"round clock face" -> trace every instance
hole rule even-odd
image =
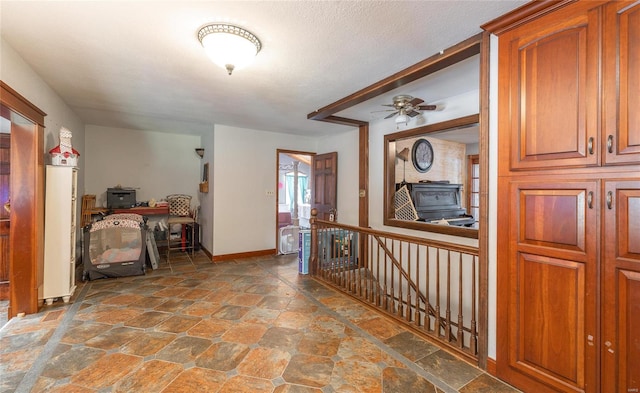
[[[432,147],[429,141],[425,139],[418,139],[414,144],[412,150],[412,161],[415,168],[420,172],[427,172],[431,168],[433,161],[434,156]]]

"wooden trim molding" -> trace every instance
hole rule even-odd
[[[479,230],[464,227],[432,224],[424,222],[395,219],[394,200],[396,179],[395,178],[395,149],[389,146],[397,140],[426,135],[435,132],[467,126],[480,123],[480,114],[476,114],[419,127],[390,134],[384,135],[384,147],[385,151],[384,160],[384,178],[383,185],[384,189],[383,204],[384,213],[383,220],[384,225],[428,232],[440,233],[455,236],[470,238],[478,238],[479,234]],[[488,157],[480,157],[482,167],[483,161],[488,161]],[[485,144],[482,141],[480,145]]]
[[[359,150],[360,154],[359,167],[359,226],[364,227],[369,227],[369,175],[369,128],[367,124],[359,127]]]
[[[478,367],[485,369],[488,365],[488,318],[489,308],[488,304],[489,292],[489,258],[488,254],[489,242],[488,230],[489,226],[489,140],[490,94],[489,90],[490,60],[490,33],[484,31],[480,55],[480,94],[479,131],[479,150],[480,182],[479,189],[480,193],[478,229],[479,273],[478,342]]]
[[[234,259],[239,259],[255,257],[275,255],[276,253],[276,249],[268,249],[264,250],[260,250],[240,253],[227,254],[216,255],[212,256],[212,261],[217,262],[226,261]]]
[[[495,359],[487,358],[486,372],[494,376],[496,376],[497,372],[497,368],[496,361]]]
[[[2,97],[2,104],[21,114],[22,115],[38,124],[39,126],[44,127],[44,118],[46,114],[30,102],[25,98],[2,81],[0,81],[0,97]]]
[[[495,19],[480,26],[484,30],[496,35],[499,35],[514,28],[546,14],[554,11],[559,8],[563,7],[579,0],[540,0],[536,1],[532,1],[514,10]]]
[[[280,236],[278,224],[278,217],[279,209],[278,207],[280,202],[279,197],[278,187],[280,179],[279,176],[280,154],[286,154],[295,159],[308,165],[312,167],[313,158],[317,153],[313,152],[309,152],[297,150],[282,149],[278,148],[276,151],[275,180],[274,187],[275,185],[275,202],[276,202],[274,207],[275,211],[275,229],[276,227],[275,236],[275,248],[278,249],[279,247],[279,236]],[[306,159],[308,156],[309,160]]]
[[[205,255],[211,260],[213,260],[213,254],[206,248],[205,248],[201,243],[200,248]]]

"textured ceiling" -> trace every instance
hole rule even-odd
[[[520,0],[484,1],[92,1],[2,1],[0,5],[0,32],[3,38],[63,99],[87,124],[168,132],[200,133],[210,132],[214,124],[313,136],[335,134],[349,128],[306,119],[307,114],[359,90],[480,32],[480,25],[525,3]],[[263,46],[254,63],[230,75],[209,61],[196,36],[199,27],[212,22],[232,22],[259,36]],[[389,97],[383,97],[379,101],[360,104],[350,114],[370,122],[365,114],[378,109]],[[439,96],[450,94],[438,86]]]

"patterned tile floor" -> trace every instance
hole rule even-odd
[[[69,305],[58,301],[36,314],[10,320],[0,331],[0,392],[252,392],[302,393],[310,392],[516,392],[516,390],[393,323],[384,317],[303,275],[298,275],[295,255],[255,258],[212,264],[203,253],[192,259],[184,255],[173,256],[170,264],[163,258],[158,269],[145,275],[80,283]]]

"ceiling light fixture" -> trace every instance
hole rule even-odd
[[[410,118],[409,117],[406,113],[406,111],[404,108],[399,110],[399,114],[398,115],[395,119],[395,123],[398,125],[402,124],[400,123],[405,123],[405,125],[407,124]]]
[[[205,50],[207,54],[214,63],[226,69],[230,76],[234,69],[239,69],[249,64],[261,49],[261,42],[254,34],[242,28],[233,25],[223,24],[210,24],[201,28],[198,33],[198,38]]]

